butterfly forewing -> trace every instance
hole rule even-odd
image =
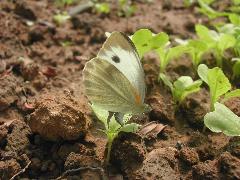
[[[98,54],[99,58],[109,62],[111,64],[115,66],[129,81],[136,90],[137,95],[141,98],[140,99],[141,103],[143,103],[145,96],[145,90],[144,73],[140,60],[140,59],[135,47],[132,42],[127,36],[122,33],[118,32],[113,32],[106,41],[101,49]]]
[[[133,108],[136,106],[135,101],[135,95],[134,93],[135,89],[126,77],[114,66],[107,61],[105,61],[99,58],[95,58],[87,62],[83,71],[83,75],[86,94],[91,102],[95,105],[100,107],[109,111],[127,113],[131,113]]]

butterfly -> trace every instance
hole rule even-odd
[[[87,62],[83,70],[83,81],[85,88],[85,92],[87,96],[91,103],[105,110],[109,111],[109,115],[108,122],[114,114],[116,120],[122,125],[124,121],[122,121],[124,114],[140,114],[150,110],[148,104],[144,104],[144,102],[146,87],[144,79],[144,72],[140,60],[138,53],[133,43],[129,37],[123,33],[115,31],[116,32],[112,32],[103,45],[96,57]]]

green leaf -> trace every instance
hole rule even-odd
[[[228,92],[224,95],[224,99],[221,101],[224,102],[232,98],[236,97],[240,97],[240,89],[238,89]]]
[[[208,70],[208,76],[207,74],[209,89],[210,87],[210,95],[214,103],[217,102],[221,95],[225,94],[225,93],[231,89],[231,85],[227,77],[226,77],[221,69],[217,67]]]
[[[96,3],[95,6],[96,11],[99,13],[107,14],[110,13],[110,7],[108,3]]]
[[[190,40],[187,45],[190,49],[190,53],[195,70],[201,61],[202,55],[208,51],[209,51],[209,49],[207,45],[204,41],[200,40]]]
[[[71,16],[66,12],[62,12],[64,13],[60,13],[53,16],[53,21],[59,25],[64,24],[67,20],[71,18]]]
[[[119,129],[119,132],[135,132],[139,129],[140,125],[135,123],[131,123],[129,124],[128,124],[124,126]]]
[[[144,56],[144,54],[148,52],[166,45],[168,43],[169,39],[168,35],[165,33],[153,34],[150,30],[146,29],[140,29],[133,34],[132,39],[132,40],[134,44],[135,45],[140,57]]]
[[[208,81],[208,72],[209,68],[204,64],[200,64],[198,67],[198,70],[197,71],[200,78],[207,84],[209,84]]]
[[[209,6],[210,2],[209,4],[208,0],[198,0],[198,2],[200,6],[200,8],[198,10],[205,15],[209,17],[208,18],[212,19],[215,18],[222,16],[226,16],[229,14],[225,12],[219,12],[215,10]]]
[[[164,47],[169,41],[169,37],[166,33],[162,32],[160,33],[159,33],[152,37],[151,42],[150,40],[151,48],[152,49],[156,49],[160,47]]]
[[[211,35],[210,31],[206,26],[198,24],[198,25],[195,26],[195,30],[197,34],[200,39],[201,40],[205,41],[207,43],[212,43],[214,40],[212,36]]]
[[[240,16],[237,14],[229,14],[229,19],[232,24],[236,25],[240,25]]]
[[[182,76],[176,80],[173,85],[174,87],[173,94],[174,100],[181,103],[185,98],[188,95],[192,93],[196,92],[200,90],[200,85],[201,87],[202,82],[201,80],[193,81],[191,77],[189,76]]]
[[[220,52],[225,52],[223,51],[229,48],[234,47],[234,46],[236,42],[236,40],[234,36],[229,34],[222,34],[220,37],[218,44],[218,48],[222,51]]]
[[[224,105],[219,103],[214,103],[215,111],[211,112],[206,114],[204,118],[204,124],[212,131],[217,133],[222,132],[226,135],[229,136],[240,136],[240,117],[239,117],[236,115],[229,109]]]
[[[160,58],[160,72],[163,72],[166,68],[170,61],[190,51],[190,48],[184,45],[180,45],[178,46],[166,49],[164,48],[160,48],[156,49],[156,51]]]
[[[135,45],[136,46],[140,46],[141,44],[141,46],[148,43],[149,41],[152,37],[152,32],[148,29],[141,29],[137,31],[133,34],[132,39],[132,40]]]
[[[161,79],[165,85],[169,87],[172,92],[173,90],[173,85],[170,80],[169,77],[162,73],[160,73],[159,76],[159,81]]]

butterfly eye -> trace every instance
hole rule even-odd
[[[115,56],[112,57],[112,59],[115,63],[119,63],[120,62],[120,58],[119,57],[115,55]]]

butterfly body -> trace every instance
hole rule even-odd
[[[93,104],[111,112],[117,112],[123,114],[139,114],[144,112],[149,109],[145,103],[144,105],[145,91],[144,72],[137,52],[135,47],[131,41],[127,36],[122,33],[118,32],[113,32],[108,38],[99,52],[96,58],[94,58],[87,62],[83,71],[83,75],[86,94],[89,99]]]

